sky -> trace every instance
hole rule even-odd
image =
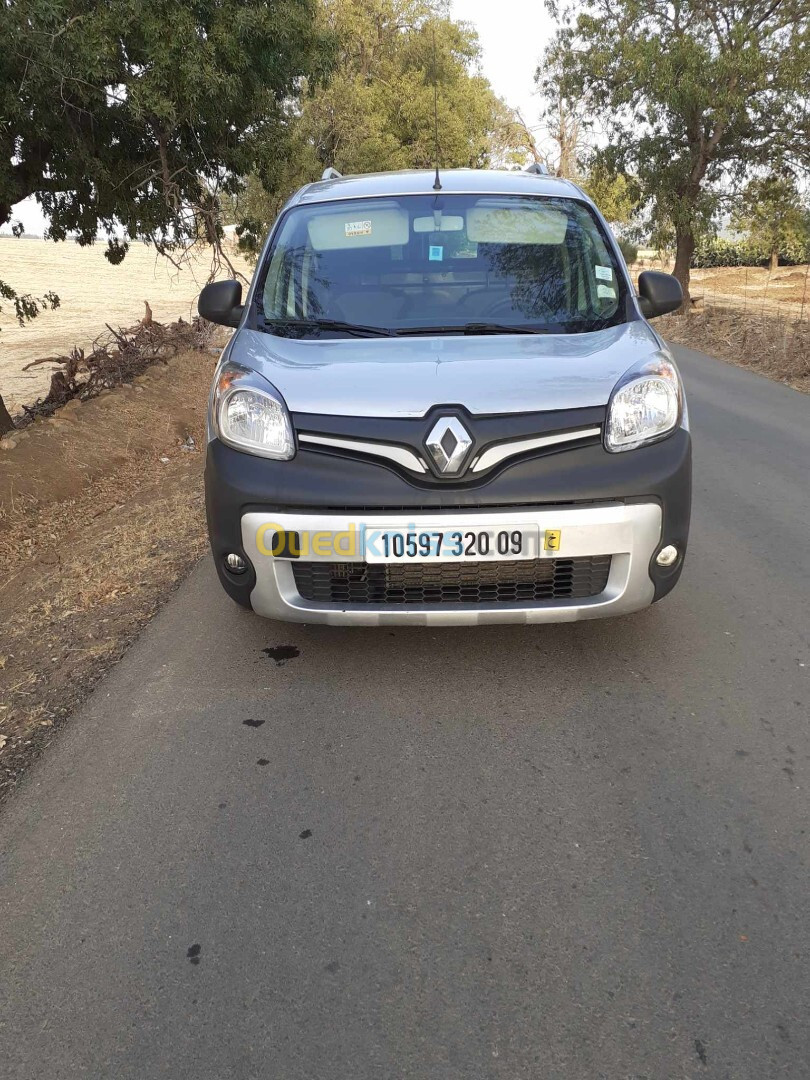
[[[534,75],[543,52],[553,33],[553,25],[541,0],[452,0],[452,14],[455,19],[473,23],[477,29],[483,52],[483,73],[489,80],[497,94],[511,106],[519,109],[527,125],[531,128],[537,125],[538,101],[534,93]]]
[[[552,33],[552,25],[542,0],[451,0],[452,16],[456,19],[473,23],[477,29],[483,53],[482,63],[484,75],[489,79],[496,93],[510,105],[520,110],[524,120],[531,129],[537,124],[538,102],[534,92],[534,74],[543,51]],[[34,200],[29,199],[15,207],[13,220],[22,220],[27,233],[41,234],[46,224]],[[10,232],[10,226],[4,226],[0,232]]]

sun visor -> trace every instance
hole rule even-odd
[[[348,213],[344,210],[338,213],[322,212],[312,217],[308,223],[308,232],[311,245],[316,251],[333,250],[352,250],[376,247],[388,247],[407,244],[409,239],[409,219],[407,211],[397,207],[373,207],[369,199],[369,205],[361,210],[354,208]]]
[[[495,244],[560,245],[564,242],[569,220],[566,214],[550,207],[534,206],[517,206],[510,208],[499,205],[488,206],[480,203],[467,211],[467,235],[469,240],[476,243]]]

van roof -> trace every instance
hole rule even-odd
[[[435,170],[404,170],[398,171],[336,177],[312,183],[303,187],[290,200],[287,206],[354,198],[424,194],[429,195],[434,193]],[[439,173],[443,194],[514,194],[553,195],[571,197],[590,202],[578,186],[569,180],[531,172],[478,169],[441,169]]]

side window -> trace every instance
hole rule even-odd
[[[316,306],[311,293],[313,280],[313,253],[309,244],[285,248],[280,244],[273,253],[265,280],[263,300],[265,315],[269,318],[297,318],[314,316],[318,312],[307,310]]]
[[[269,318],[278,318],[287,317],[286,301],[290,283],[288,252],[279,245],[273,253],[265,280],[265,289],[263,299],[264,313]]]
[[[614,267],[614,260],[608,250],[604,241],[589,215],[582,223],[583,242],[581,246],[585,259],[585,273],[592,310],[598,312],[604,317],[609,317],[615,312],[618,305],[619,285]]]

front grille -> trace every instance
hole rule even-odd
[[[516,604],[593,597],[606,589],[611,563],[610,554],[572,559],[561,558],[518,561],[472,561],[461,563],[401,563],[373,564],[363,563],[293,562],[292,567],[297,590],[303,599],[321,604],[362,605],[486,604],[491,603]]]

